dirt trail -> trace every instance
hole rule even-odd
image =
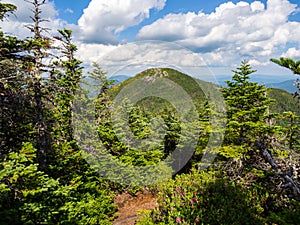
[[[118,216],[119,217],[114,220],[113,225],[134,225],[136,220],[138,219],[138,218],[137,214],[138,210],[148,210],[157,207],[157,197],[153,194],[148,191],[143,192],[145,193],[140,193],[140,192],[135,196],[133,196],[127,193],[123,193],[119,195],[116,196],[114,202],[118,207]]]

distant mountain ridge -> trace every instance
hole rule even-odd
[[[179,85],[195,100],[204,100],[206,97],[202,90],[199,90],[199,86],[208,90],[210,94],[216,93],[216,89],[221,86],[212,83],[201,80],[195,79],[188,75],[173,69],[167,68],[161,68],[160,70],[167,72],[169,74],[168,78]],[[288,111],[298,112],[299,110],[297,101],[292,97],[291,93],[294,87],[293,84],[294,80],[290,80],[282,82],[265,84],[266,86],[271,87],[268,96],[276,100],[276,103],[271,106],[271,111],[279,113],[283,112]],[[116,84],[112,91],[112,96],[116,96],[121,89],[132,82],[138,79],[145,77],[153,76],[153,69],[149,69],[140,73],[133,77],[125,76],[115,76],[110,79],[120,78],[125,80]],[[230,78],[225,80],[231,80],[231,76]],[[150,104],[150,102],[146,102],[146,104]]]
[[[297,89],[295,85],[295,80],[288,80],[278,83],[270,83],[266,84],[267,87],[281,89],[286,91],[290,93],[294,93]]]
[[[254,82],[257,82],[271,88],[275,88],[284,90],[290,93],[294,93],[296,90],[296,86],[294,85],[295,79],[291,79],[285,80],[284,75],[283,76],[279,76],[273,77],[275,76],[265,75],[255,74],[251,76],[250,80]],[[132,78],[132,76],[126,75],[116,75],[111,77],[110,76],[109,80],[115,80],[115,81],[114,85],[118,84],[128,79]],[[225,80],[231,80],[232,76],[228,75],[218,75],[217,77],[216,75],[216,80],[220,86],[226,86]]]

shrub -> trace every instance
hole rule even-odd
[[[159,192],[159,208],[144,214],[144,215],[137,224],[212,224],[263,224],[264,221],[261,215],[264,209],[260,206],[259,198],[255,197],[257,194],[255,190],[244,190],[241,186],[222,178],[218,173],[213,171],[207,172],[194,170],[189,174],[185,174],[179,175],[165,183],[160,184],[158,188]]]

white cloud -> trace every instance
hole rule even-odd
[[[227,63],[233,60],[237,61],[243,58],[259,61],[268,61],[270,56],[276,54],[290,42],[296,42],[300,44],[300,22],[288,22],[288,16],[297,11],[295,4],[291,4],[288,0],[268,0],[266,6],[260,1],[249,3],[241,1],[235,4],[231,2],[225,3],[216,8],[214,12],[207,14],[202,12],[194,13],[190,12],[185,14],[169,14],[151,24],[141,28],[137,36],[137,40],[161,40],[174,41],[193,50],[202,54],[213,64]]]
[[[180,70],[187,70],[192,67],[202,68],[206,68],[206,65],[203,59],[196,53],[194,53],[174,43],[166,42],[153,41],[147,42],[138,42],[115,46],[116,45],[85,44],[79,44],[78,57],[88,63],[94,62],[98,62],[108,74],[109,76],[120,73],[123,70],[132,70],[131,75],[150,67],[175,67]]]
[[[151,25],[143,27],[140,32],[138,36],[139,39],[160,39],[168,41],[172,41],[179,40],[183,39],[188,36],[195,36],[198,30],[194,28],[193,24],[191,24],[197,16],[195,13],[190,12],[186,14],[170,14],[166,15],[163,19],[160,19]],[[202,23],[202,29],[209,28],[211,27]]]
[[[269,62],[261,62],[255,59],[252,59],[248,61],[251,66],[265,66],[269,65]]]
[[[13,4],[17,6],[17,10],[8,19],[0,23],[0,27],[8,34],[17,36],[21,38],[24,38],[32,35],[29,30],[25,26],[32,23],[32,19],[33,13],[31,10],[33,9],[33,5],[30,3],[23,0],[4,0],[3,3],[9,3]],[[42,27],[49,28],[51,33],[56,33],[57,28],[62,28],[66,26],[66,22],[62,20],[57,18],[59,12],[55,8],[54,2],[46,0],[46,4],[41,6],[41,13],[40,17],[46,22],[41,23]]]
[[[83,15],[81,17],[78,22],[79,28],[80,26],[81,40],[88,42],[96,42],[101,43],[116,44],[118,43],[117,36],[120,32],[130,27],[137,25],[145,19],[149,17],[151,9],[155,9],[159,10],[163,8],[165,4],[166,0],[98,0],[91,0],[88,7],[84,11]]]
[[[299,60],[300,56],[300,49],[297,49],[293,47],[294,48],[289,48],[286,52],[281,55],[283,57],[294,58],[298,58]]]
[[[68,8],[63,12],[73,14],[75,12],[70,8]]]
[[[255,12],[259,12],[264,11],[265,8],[263,3],[259,2],[260,1],[257,1],[253,2],[250,6],[252,11]]]
[[[176,42],[177,46],[173,45],[172,49],[165,44],[129,44],[129,49],[126,44],[119,43],[118,36],[124,30],[137,25],[150,16],[150,10],[161,10],[165,5],[167,0],[92,0],[79,20],[77,25],[67,23],[58,18],[58,12],[55,8],[54,1],[48,2],[47,6],[42,9],[43,13],[42,17],[50,20],[50,23],[46,23],[46,27],[52,28],[54,33],[58,28],[66,27],[74,31],[73,37],[78,47],[77,57],[87,65],[94,61],[98,61],[110,52],[114,52],[112,59],[105,59],[113,61],[116,68],[130,66],[138,63],[143,64],[152,64],[156,61],[163,65],[171,64],[181,67],[192,67],[200,64],[196,57],[202,57],[209,66],[229,67],[228,71],[236,67],[242,59],[248,59],[253,66],[269,66],[269,58],[273,57],[277,58],[283,55],[289,57],[299,57],[300,35],[300,23],[288,21],[288,17],[298,11],[295,4],[291,4],[288,0],[268,0],[266,5],[259,1],[249,3],[241,1],[235,4],[231,2],[224,3],[217,7],[214,12],[208,14],[201,12],[191,12],[175,14],[169,14],[147,26],[142,27],[137,36],[137,40],[159,40]],[[15,16],[10,16],[9,21],[0,24],[4,31],[22,37],[30,36],[30,31],[23,27],[32,21],[29,17],[33,14],[29,9],[31,5],[21,0],[4,0],[19,6]],[[197,53],[187,55],[185,47]],[[291,47],[287,51],[286,46]],[[297,48],[292,47],[298,44]]]
[[[33,20],[29,17],[32,16],[32,12],[31,9],[33,8],[32,4],[26,1],[22,0],[3,0],[2,3],[9,3],[13,4],[17,6],[17,11],[13,14],[15,14],[15,16],[11,16],[10,19],[12,21],[25,22],[29,23]],[[58,14],[57,10],[55,9],[54,2],[47,0],[46,0],[46,4],[40,7],[42,12],[41,15],[42,18],[47,19],[52,19],[59,15]]]
[[[107,54],[111,51],[117,48],[117,46],[112,45],[94,44],[90,43],[92,44],[80,43],[81,42],[77,43],[78,50],[76,54],[76,56],[78,59],[83,61],[88,64],[92,64],[92,63],[97,61],[102,57]]]

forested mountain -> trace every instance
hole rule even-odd
[[[219,86],[212,83],[196,79],[191,77],[176,70],[169,68],[161,68],[161,71],[165,71],[168,75],[168,79],[183,87],[192,98],[196,101],[203,102],[207,100],[206,94],[202,91],[205,89],[209,92],[214,92],[220,89]],[[300,110],[296,99],[292,95],[292,94],[282,89],[276,88],[272,88],[270,87],[267,92],[269,97],[275,100],[274,104],[271,104],[270,108],[272,112],[277,113],[281,113],[289,111],[296,113]],[[115,87],[112,88],[112,97],[118,94],[121,89],[130,83],[135,81],[139,79],[143,79],[145,77],[149,77],[154,76],[156,69],[149,69],[140,73],[133,77],[127,77],[123,81],[119,80]],[[149,101],[144,104],[149,105]],[[288,84],[292,85],[292,81]],[[114,80],[114,78],[111,79]]]
[[[292,94],[284,90],[275,88],[270,88],[268,92],[268,96],[276,101],[275,102],[275,103],[271,105],[270,109],[274,112],[281,113],[289,111],[296,113],[294,114],[299,114],[299,104],[297,100],[292,95]]]
[[[298,224],[300,214],[300,167],[299,162],[300,150],[300,132],[298,110],[299,90],[292,96],[285,91],[269,88],[249,80],[254,71],[247,61],[243,60],[238,68],[232,71],[231,77],[224,87],[198,80],[170,68],[151,68],[116,85],[106,75],[101,66],[95,63],[88,74],[83,74],[82,62],[76,58],[77,48],[72,39],[72,30],[60,29],[57,36],[52,37],[42,25],[41,8],[46,1],[32,0],[33,14],[33,24],[29,26],[32,36],[25,39],[16,38],[0,32],[0,203],[0,224],[113,224],[119,210],[114,201],[121,194],[133,195],[151,192],[157,197],[157,207],[141,211],[135,224]],[[291,70],[296,74],[300,74],[300,61],[282,58],[272,61]],[[0,2],[0,20],[16,10],[15,6]],[[96,139],[88,132],[93,131]]]

